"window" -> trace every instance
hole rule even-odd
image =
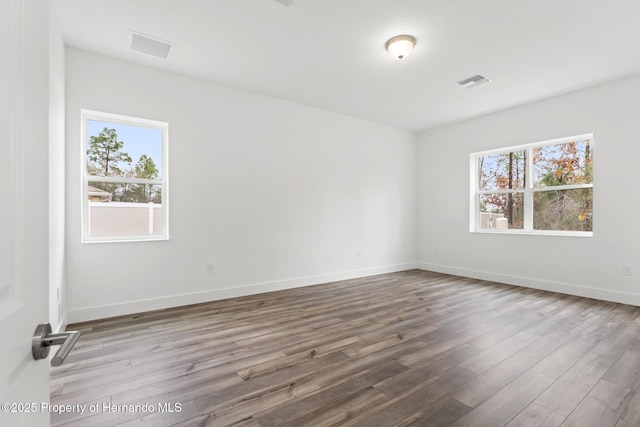
[[[591,236],[593,231],[593,159],[594,147],[592,134],[582,135],[503,149],[471,154],[471,200],[470,231],[524,233]]]
[[[118,115],[82,110],[82,209],[83,213],[82,242],[161,240],[168,239],[168,187],[167,183],[168,161],[168,123]]]

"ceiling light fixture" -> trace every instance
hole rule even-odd
[[[385,47],[392,57],[399,59],[403,59],[411,53],[416,42],[415,38],[411,36],[407,35],[401,35],[393,37],[386,42]]]

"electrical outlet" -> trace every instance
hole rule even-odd
[[[631,265],[625,264],[623,266],[623,275],[630,276],[632,275],[632,270]]]
[[[207,275],[209,275],[213,274],[214,270],[213,264],[209,264],[205,266],[205,270]]]
[[[362,254],[360,250],[358,250],[357,253],[357,258],[361,258],[362,256]]]

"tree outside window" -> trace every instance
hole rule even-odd
[[[83,111],[83,144],[84,156],[83,201],[83,241],[143,240],[167,238],[166,179],[166,151],[168,127],[166,123],[96,112]]]
[[[517,147],[503,151],[472,154],[472,166],[476,179],[472,209],[472,216],[475,220],[471,231],[487,229],[535,231],[572,232],[593,232],[593,135],[582,136]]]

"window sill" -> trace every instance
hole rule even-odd
[[[542,230],[536,231],[512,230],[503,230],[487,229],[485,230],[470,230],[471,233],[486,234],[518,235],[552,236],[561,237],[593,237],[593,232],[567,231],[550,231]]]
[[[80,242],[83,244],[110,243],[122,243],[145,242],[152,242],[165,241],[169,240],[169,236],[161,236],[163,237],[145,238],[131,238],[121,237],[98,239],[84,239]]]

